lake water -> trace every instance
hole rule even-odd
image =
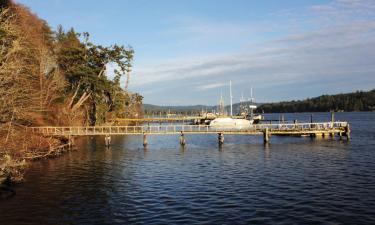
[[[328,139],[311,139],[307,137],[271,137],[269,145],[264,146],[262,136],[225,136],[225,143],[222,149],[218,147],[216,135],[187,135],[187,147],[179,147],[178,136],[150,136],[148,149],[142,148],[142,136],[116,137],[112,138],[113,146],[109,149],[104,148],[104,137],[82,138],[77,142],[78,150],[64,155],[58,158],[34,163],[26,175],[25,182],[15,187],[16,194],[13,198],[0,201],[0,224],[210,224],[375,224],[375,113],[335,113],[336,120],[346,120],[350,122],[353,137],[350,142]],[[310,114],[286,114],[287,119],[309,120]],[[330,117],[328,113],[320,114],[314,113],[314,119],[328,121]],[[269,119],[278,119],[279,115],[275,114],[265,116]]]

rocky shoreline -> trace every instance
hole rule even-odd
[[[38,160],[56,157],[70,150],[74,150],[71,143],[65,143],[58,146],[51,148],[46,152],[40,153],[38,154],[26,155],[22,157],[13,158],[9,155],[5,154],[0,157],[0,199],[7,199],[14,196],[16,194],[13,188],[14,184],[20,183],[23,181],[24,175],[28,167],[33,161]]]

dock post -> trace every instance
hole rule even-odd
[[[75,141],[74,137],[70,136],[70,142],[71,146],[74,146],[75,145]]]
[[[264,143],[265,144],[269,143],[269,134],[268,127],[263,131]]]
[[[106,147],[109,147],[111,144],[111,137],[107,134],[105,137],[105,143]]]
[[[72,139],[70,134],[68,137],[68,144],[70,150],[72,146]]]
[[[181,146],[185,146],[186,145],[186,141],[183,131],[181,131],[181,133],[179,141]]]
[[[331,129],[334,129],[334,111],[331,111]],[[329,133],[329,135],[333,140],[334,136],[334,132],[330,132],[332,133]]]
[[[285,122],[285,118],[283,113],[281,116],[281,120],[283,124]]]
[[[345,126],[345,131],[348,142],[350,139],[350,134],[351,130],[350,132],[350,127],[348,123],[346,127]]]
[[[342,140],[342,132],[339,132],[339,139]]]
[[[218,132],[218,142],[219,146],[223,145],[224,143],[224,134],[220,132],[219,134]]]
[[[147,136],[144,132],[143,135],[143,146],[146,148],[148,144],[147,137]]]
[[[335,118],[334,115],[334,111],[332,111],[331,116],[331,126],[333,130],[334,128],[334,124],[335,120],[334,122]],[[332,137],[334,137],[335,133],[333,131],[332,133]]]

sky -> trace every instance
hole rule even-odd
[[[234,102],[239,102],[242,95],[246,98],[250,97],[250,88],[254,89],[254,96],[257,102],[274,102],[285,100],[302,99],[327,94],[343,93],[359,90],[375,89],[375,0],[199,0],[111,0],[103,1],[83,0],[15,0],[28,7],[54,29],[60,24],[66,28],[74,27],[77,32],[89,32],[94,43],[105,45],[118,44],[133,47],[135,51],[134,64],[130,79],[129,89],[144,96],[144,103],[160,105],[217,105],[221,92],[229,104],[229,81],[232,80]],[[110,69],[107,76],[111,76]]]

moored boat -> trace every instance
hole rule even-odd
[[[252,120],[244,119],[239,119],[227,117],[223,117],[225,118],[217,118],[211,121],[210,126],[213,127],[218,127],[231,128],[235,128],[242,129],[251,127],[251,126],[253,122]]]
[[[224,102],[222,95],[221,96],[219,107],[219,111],[220,115],[219,117],[211,121],[209,125],[212,127],[235,128],[238,129],[250,128],[254,121],[253,109],[257,109],[255,105],[249,105],[248,109],[247,109],[242,113],[246,113],[242,116],[245,118],[233,118],[233,114],[232,101],[233,95],[232,97],[231,81],[230,84],[230,115],[225,117]],[[241,112],[242,110],[242,101],[241,103]],[[248,110],[249,109],[251,113],[249,114]]]

